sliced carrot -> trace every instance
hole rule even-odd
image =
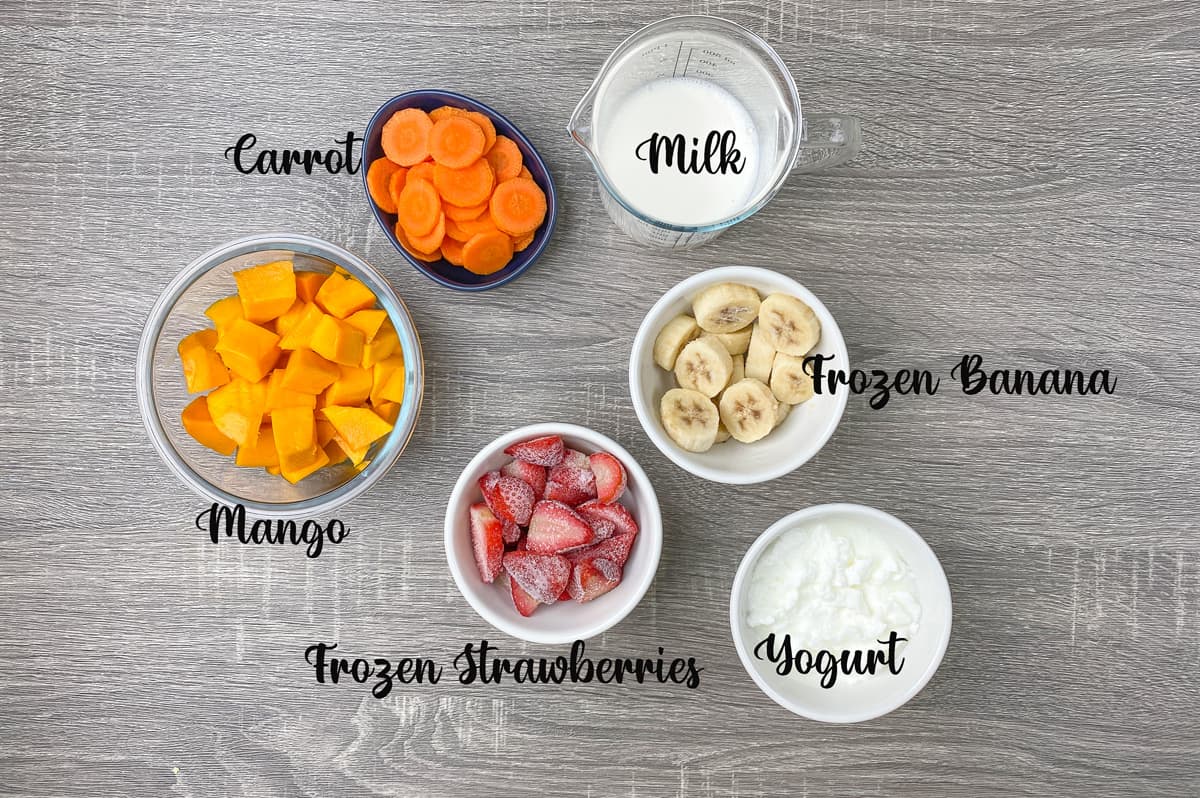
[[[426,262],[434,262],[440,259],[440,255],[436,254],[423,253],[415,249],[409,241],[401,224],[398,221],[394,228],[395,235],[404,250],[410,255],[418,260]]]
[[[437,163],[434,168],[434,183],[443,200],[457,206],[472,206],[488,201],[495,184],[495,178],[491,167],[485,159],[481,158],[465,168],[456,169]]]
[[[392,200],[392,213],[396,212],[396,209],[400,195],[406,183],[407,177],[411,170],[404,167],[396,167],[396,171],[392,175],[388,184],[388,192]]]
[[[492,148],[486,152],[486,157],[495,172],[497,182],[501,182],[518,177],[524,167],[521,153],[516,143],[504,135],[498,135]]]
[[[458,227],[472,237],[481,233],[497,231],[499,229],[489,214],[485,214],[474,220],[460,220],[455,223]]]
[[[491,119],[486,115],[482,113],[474,111],[467,111],[464,116],[474,122],[483,130],[485,137],[484,153],[492,148],[497,137],[494,125]]]
[[[484,213],[488,211],[488,203],[486,202],[477,205],[466,207],[462,207],[444,201],[443,208],[448,218],[458,220],[471,219],[475,219]]]
[[[527,167],[523,166],[518,176],[527,179],[533,180],[532,174]]]
[[[512,239],[507,235],[498,231],[479,233],[464,245],[462,254],[463,266],[475,274],[485,275],[497,272],[511,261],[513,253]]]
[[[467,112],[463,109],[446,105],[429,112],[430,117],[435,123],[440,120],[451,116],[465,116]]]
[[[513,246],[514,252],[520,252],[527,248],[532,242],[535,236],[535,232],[530,232],[523,236],[519,237],[514,237],[513,242]]]
[[[500,230],[514,236],[521,236],[537,229],[545,219],[547,208],[546,196],[534,181],[521,178],[516,178],[499,184],[492,195],[489,206],[491,218]]]
[[[409,178],[419,178],[424,179],[432,183],[434,182],[434,163],[431,161],[424,161],[412,167],[409,172]]]
[[[422,236],[408,235],[409,242],[414,249],[426,253],[436,253],[442,243],[445,236],[446,228],[445,224],[446,220],[444,214],[439,214],[439,218],[431,232]]]
[[[430,134],[430,154],[435,162],[454,168],[464,168],[483,156],[486,139],[482,129],[475,121],[464,116],[450,116],[435,123]]]
[[[366,178],[367,188],[372,201],[385,213],[395,213],[395,202],[388,189],[389,181],[396,170],[403,169],[386,157],[381,157],[374,160],[369,166]]]
[[[433,230],[442,214],[440,199],[434,186],[425,179],[407,179],[397,201],[397,214],[399,222],[410,236],[424,236]]]
[[[381,135],[381,144],[385,154],[389,159],[401,166],[412,166],[424,160],[429,154],[429,135],[434,124],[423,110],[416,108],[407,108],[398,111],[384,124]]]
[[[443,258],[452,264],[458,266],[463,266],[463,254],[464,244],[448,237],[442,240],[441,253]]]
[[[470,239],[474,234],[466,231],[454,220],[447,215],[445,225],[445,233],[446,237],[460,243],[464,243]]]

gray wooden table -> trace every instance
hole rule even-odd
[[[1200,793],[1200,592],[1196,410],[1200,215],[1200,9],[1187,2],[902,0],[806,2],[320,3],[6,2],[0,2],[0,176],[1,337],[0,794],[18,796],[338,796],[1195,795]],[[158,461],[136,412],[134,347],[155,296],[193,256],[236,237],[269,230],[309,233],[346,246],[383,269],[414,312],[430,368],[424,412],[411,447],[380,486],[339,513],[353,536],[312,561],[295,549],[210,545],[190,524],[202,505]],[[508,655],[562,653],[495,633],[465,605],[446,569],[440,528],[449,488],[470,455],[499,432],[534,419],[582,422],[619,439],[644,464],[663,504],[666,542],[656,583],[631,616],[589,646],[594,656],[695,655],[705,669],[700,686],[410,686],[378,701],[361,685],[317,686],[302,651],[322,639],[358,655],[449,657],[484,636]],[[874,410],[855,396],[837,433],[817,458],[785,479],[746,488],[704,484],[672,465],[652,447],[633,414],[624,374],[639,319],[667,286],[706,267],[730,263],[770,266],[795,276],[829,304],[860,367],[948,369],[966,351],[994,366],[1112,368],[1120,381],[1115,397],[967,397],[952,390]],[[767,37],[792,67],[808,110],[857,112],[867,145],[851,166],[791,180],[769,207],[707,248],[679,255],[643,250],[624,239],[604,215],[589,165],[563,132],[569,113],[611,48],[642,24],[683,10],[723,15]],[[839,728],[798,719],[769,702],[741,669],[727,631],[727,596],[737,562],[759,531],[790,510],[828,500],[860,501],[899,514],[924,535],[942,559],[955,599],[955,632],[939,674],[911,704],[876,722]],[[221,155],[245,131],[267,146],[326,147],[399,91],[432,85],[487,98],[524,128],[551,163],[563,200],[557,233],[542,262],[515,284],[477,296],[455,294],[416,274],[391,248],[367,210],[357,176],[242,177]]]

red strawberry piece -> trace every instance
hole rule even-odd
[[[593,518],[584,517],[584,520],[588,522],[592,527],[595,534],[594,540],[598,542],[610,538],[615,534],[616,526],[613,522],[605,518],[593,514]]]
[[[504,554],[503,524],[483,502],[472,504],[469,510],[469,524],[475,561],[481,578],[484,582],[491,583],[500,571]]]
[[[562,463],[580,469],[586,469],[590,468],[589,456],[581,451],[570,449],[565,449]]]
[[[565,601],[571,599],[569,588],[569,583],[568,588],[563,590],[559,597],[559,601]]]
[[[633,545],[636,539],[636,535],[620,534],[588,546],[572,550],[563,554],[573,563],[597,560],[604,560],[622,568],[627,561]]]
[[[551,467],[557,465],[562,461],[564,454],[564,445],[561,436],[553,435],[516,443],[511,445],[505,449],[505,453],[519,460],[542,466]]]
[[[514,551],[504,555],[503,564],[511,579],[533,598],[542,603],[551,604],[556,602],[570,579],[572,567],[565,557],[555,554],[540,554],[527,551]]]
[[[505,544],[516,544],[520,539],[523,531],[521,527],[512,521],[504,518],[503,523],[502,537]]]
[[[562,502],[572,507],[596,497],[596,484],[595,477],[590,468],[579,468],[565,462],[549,470],[544,498]]]
[[[536,498],[531,487],[521,480],[503,475],[497,471],[492,471],[480,478],[479,485],[485,501],[494,514],[504,520],[510,520],[520,525],[527,524]]]
[[[501,469],[501,473],[505,476],[516,478],[526,482],[533,490],[535,495],[539,497],[543,495],[547,479],[547,469],[542,466],[520,460],[513,460]]]
[[[560,502],[549,500],[542,500],[534,507],[525,542],[527,551],[538,553],[553,553],[589,544],[595,540],[595,534],[591,526],[568,506]]]
[[[619,460],[607,452],[598,452],[590,456],[589,460],[591,469],[594,474],[598,500],[606,504],[614,502],[624,493],[627,482],[627,476],[625,470]]]
[[[515,579],[510,578],[509,582],[512,599],[515,607],[520,614],[524,617],[528,617],[534,613],[540,602],[526,591]]]
[[[610,591],[620,583],[622,573],[619,567],[606,560],[580,562],[574,566],[567,589],[572,598],[582,603],[590,601]]]
[[[590,522],[598,518],[607,519],[616,525],[616,534],[629,534],[636,535],[639,531],[639,527],[636,521],[624,506],[618,503],[606,504],[597,500],[593,500],[580,505],[576,509],[580,515]]]

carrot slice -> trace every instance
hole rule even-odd
[[[443,240],[441,247],[441,253],[443,258],[452,264],[458,266],[463,266],[463,252],[464,244],[448,237]]]
[[[444,210],[448,218],[458,220],[476,219],[481,215],[488,211],[488,203],[486,202],[468,207],[462,207],[446,202],[443,203]]]
[[[492,148],[496,140],[497,136],[493,122],[488,116],[482,113],[474,111],[466,111],[464,116],[477,124],[483,130],[485,137],[484,153]]]
[[[533,180],[532,174],[527,167],[523,166],[518,176],[527,179]]]
[[[424,179],[432,183],[434,182],[434,165],[432,161],[424,161],[412,167],[409,172],[409,179],[418,178]]]
[[[440,199],[434,186],[425,179],[407,179],[397,201],[397,211],[398,221],[409,235],[420,236],[430,233],[437,224],[442,213]]]
[[[496,137],[495,143],[485,156],[495,172],[497,181],[501,182],[518,177],[523,167],[523,159],[517,144],[506,136],[500,135]]]
[[[440,214],[438,219],[432,231],[426,235],[421,236],[409,235],[408,240],[412,247],[421,252],[433,254],[437,252],[445,236],[446,229],[445,222],[446,222],[444,214]]]
[[[514,252],[520,252],[527,248],[532,242],[535,236],[535,232],[531,232],[521,237],[515,237],[513,240],[513,246]]]
[[[395,213],[396,209],[394,200],[388,189],[390,179],[395,172],[401,168],[385,156],[374,160],[369,166],[366,178],[367,187],[371,200],[385,213]]]
[[[395,235],[405,252],[418,260],[426,262],[434,262],[440,259],[440,255],[420,252],[414,248],[408,239],[402,225],[398,221],[394,228]]]
[[[429,112],[429,116],[435,123],[445,118],[453,116],[465,116],[467,112],[463,109],[446,105]]]
[[[460,243],[464,243],[469,240],[475,233],[466,232],[458,223],[447,215],[445,225],[445,233],[446,237]]]
[[[492,195],[489,206],[491,217],[500,230],[514,236],[521,236],[537,229],[545,219],[547,206],[545,194],[533,181],[521,178],[516,178],[499,184]]]
[[[462,168],[468,166],[483,155],[486,139],[482,129],[472,120],[464,116],[451,116],[435,123],[430,134],[430,154],[435,162],[454,168]]]
[[[475,274],[485,275],[497,272],[511,261],[513,253],[512,239],[507,235],[498,231],[479,233],[464,245],[462,254],[463,266]]]
[[[392,200],[392,213],[396,212],[399,197],[405,185],[410,170],[404,167],[396,167],[396,171],[392,175],[388,184],[388,192]]]
[[[401,166],[411,166],[424,160],[429,154],[429,135],[434,124],[423,110],[416,108],[407,108],[398,111],[384,124],[381,135],[381,144],[385,154],[389,159]]]
[[[434,168],[434,183],[443,200],[457,206],[471,206],[487,202],[495,184],[495,178],[491,167],[485,159],[481,158],[465,168],[456,169],[437,163]]]
[[[472,237],[481,233],[497,231],[499,229],[489,214],[485,214],[474,220],[462,220],[456,221],[456,225],[462,230]]]

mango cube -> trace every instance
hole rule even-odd
[[[219,431],[236,442],[238,446],[251,446],[256,442],[265,410],[266,383],[249,382],[237,376],[228,383],[215,389],[207,395],[207,405],[213,421]]]
[[[328,275],[317,272],[304,271],[295,273],[296,287],[297,298],[305,303],[309,303],[313,302],[318,291],[326,279]]]
[[[359,311],[372,307],[376,301],[375,295],[357,279],[335,272],[326,279],[316,294],[315,301],[326,312],[340,319],[344,319]]]
[[[268,414],[275,409],[287,407],[299,407],[316,408],[316,395],[294,390],[284,387],[283,380],[286,369],[276,368],[270,374],[267,379],[265,406],[265,410]]]
[[[275,261],[234,272],[244,317],[251,322],[263,322],[273,320],[288,310],[297,298],[295,276],[292,261]]]
[[[376,364],[373,368],[373,380],[370,396],[372,404],[378,404],[382,402],[402,402],[404,397],[406,372],[403,357],[391,357]]]
[[[235,441],[220,431],[215,424],[209,409],[207,396],[198,396],[182,411],[181,420],[185,430],[199,443],[225,456],[232,454],[237,445]]]
[[[355,366],[341,365],[340,370],[340,377],[323,393],[324,405],[333,405],[354,406],[364,404],[370,394],[372,385],[372,371]]]
[[[345,450],[353,456],[353,452],[367,449],[376,440],[385,436],[393,429],[393,425],[385,421],[368,408],[358,407],[327,406],[320,411],[332,425]]]
[[[205,315],[212,321],[218,334],[233,321],[244,318],[241,302],[237,295],[232,295],[212,303],[205,311]]]
[[[217,342],[217,331],[210,329],[205,329],[186,336],[178,345],[178,349],[184,373],[187,390],[191,393],[203,392],[226,383],[230,380],[229,371],[213,348]]]
[[[346,319],[346,323],[359,330],[363,333],[365,342],[370,343],[383,327],[384,323],[389,321],[386,310],[372,308],[355,312]]]
[[[315,395],[323,391],[340,376],[340,370],[338,366],[309,349],[300,349],[293,352],[288,361],[281,384],[283,388]]]
[[[235,460],[236,466],[270,468],[279,466],[279,461],[271,428],[266,425],[262,425],[255,442],[248,446],[239,447]]]
[[[373,411],[388,423],[395,425],[399,415],[401,407],[401,403],[384,401],[377,403],[372,402],[371,406]]]
[[[281,353],[278,344],[280,340],[279,336],[267,329],[244,319],[236,319],[220,335],[215,350],[220,356],[225,365],[236,375],[250,382],[256,382],[264,378],[274,367]]]
[[[397,333],[389,321],[385,321],[373,339],[365,345],[361,365],[365,368],[371,368],[378,362],[390,357],[401,350],[400,340]]]
[[[308,408],[281,408],[271,412],[271,426],[280,469],[283,476],[294,484],[327,464],[330,460],[323,448],[317,444],[314,411]]]
[[[343,365],[357,365],[361,362],[364,344],[363,332],[332,316],[327,315],[322,318],[313,332],[310,344],[312,350],[331,361]]]
[[[307,303],[297,319],[288,321],[288,329],[279,333],[283,336],[280,342],[280,348],[284,350],[294,350],[306,348],[310,348],[311,338],[320,321],[327,315],[314,303]]]
[[[295,327],[297,323],[304,314],[308,305],[309,304],[298,298],[291,307],[277,318],[274,322],[273,327],[275,332],[282,337]]]

